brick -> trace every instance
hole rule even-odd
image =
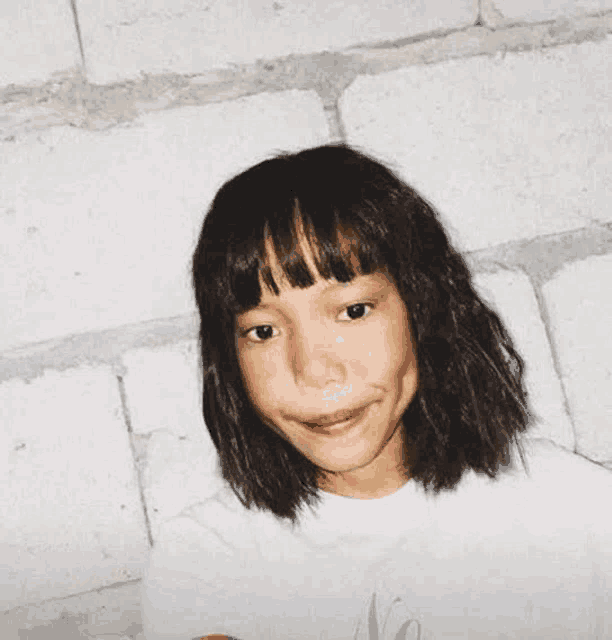
[[[454,239],[464,251],[576,229],[593,220],[604,222],[612,220],[607,194],[612,190],[612,174],[605,142],[612,132],[612,113],[609,108],[612,77],[612,37],[602,42],[567,46],[549,50],[507,54],[503,57],[476,57],[423,66],[415,66],[375,76],[360,76],[341,97],[341,112],[349,142],[360,146],[395,166],[403,177],[439,209]]]
[[[143,487],[153,538],[161,521],[180,513],[185,507],[201,501],[218,490],[221,481],[217,466],[217,454],[205,424],[201,410],[201,376],[196,341],[187,341],[161,348],[132,350],[122,357],[126,370],[124,378],[127,405],[133,430],[137,434],[151,434],[146,443],[143,470]]]
[[[494,4],[500,19],[503,15],[503,20],[509,22],[541,22],[562,19],[570,19],[578,16],[595,14],[599,12],[612,9],[612,0],[567,0],[552,2],[544,0],[495,0],[489,4]]]
[[[201,376],[197,340],[189,340],[163,347],[134,349],[123,355],[122,359],[126,369],[124,380],[132,429],[135,434],[147,434],[159,429],[166,429],[178,436],[194,436],[205,428],[201,411]]]
[[[17,607],[0,617],[0,636],[4,640],[17,640],[43,638],[68,640],[79,638],[97,638],[101,640],[124,640],[129,637],[135,640],[145,640],[142,630],[141,599],[139,581],[127,584],[34,605]]]
[[[472,24],[476,18],[476,8],[473,0],[458,0],[452,3],[436,0],[425,3],[408,2],[394,3],[380,3],[373,0],[334,2],[323,0],[305,0],[300,3],[262,0],[204,4],[195,0],[159,0],[154,6],[120,0],[110,3],[99,0],[90,0],[86,3],[81,0],[78,4],[89,77],[95,84],[105,84],[145,74],[166,73],[194,74],[212,69],[289,55],[334,51],[368,42],[394,40],[432,31],[459,28]]]
[[[575,425],[578,450],[591,459],[602,462],[612,462],[612,347],[610,340],[610,319],[612,315],[612,255],[603,255],[566,265],[542,288],[549,315],[553,335],[562,369],[562,379],[565,386],[570,410]]]
[[[136,474],[116,380],[108,367],[83,367],[60,373],[50,370],[28,383],[16,378],[0,385],[3,448],[7,453],[2,482],[3,492],[2,541],[0,545],[1,589],[0,605],[5,609],[24,604],[86,591],[141,575],[148,550],[147,537]]]
[[[550,345],[531,283],[523,272],[503,269],[495,273],[479,273],[474,278],[474,285],[479,293],[498,314],[509,332],[519,353],[526,362],[525,385],[529,395],[529,405],[537,420],[529,427],[528,437],[549,439],[570,450],[574,450],[575,442],[571,423],[564,406],[564,399],[561,384],[555,370]]]
[[[77,37],[69,2],[65,0],[47,0],[43,2],[33,2],[29,0],[11,0],[0,3],[0,41],[2,45],[2,54],[0,58],[0,87],[11,84],[26,85],[43,83],[52,78],[54,74],[73,71],[80,67],[80,56]]]
[[[0,142],[0,257],[4,281],[0,293],[0,350],[67,335],[194,312],[195,308],[189,274],[189,262],[205,212],[216,191],[226,179],[281,150],[291,151],[329,142],[327,119],[315,92],[292,92],[264,94],[228,102],[152,113],[117,128],[95,132],[60,126],[39,133],[25,133],[12,142]]]

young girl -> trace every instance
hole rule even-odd
[[[162,524],[143,583],[143,623],[147,640],[188,640],[201,637],[228,637],[243,640],[461,638],[612,638],[612,518],[612,473],[545,441],[524,439],[530,420],[523,380],[524,365],[500,319],[474,292],[465,262],[452,247],[432,206],[382,164],[347,146],[338,144],[277,156],[233,178],[219,190],[206,217],[193,259],[193,281],[200,320],[204,420],[218,454],[225,489]]]

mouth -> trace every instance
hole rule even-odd
[[[342,412],[338,412],[330,416],[318,418],[312,422],[302,422],[305,426],[314,431],[324,433],[342,431],[355,425],[363,416],[371,403],[370,404],[351,410],[346,410]]]

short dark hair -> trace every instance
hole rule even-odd
[[[199,344],[203,368],[203,418],[220,458],[221,474],[244,506],[267,510],[296,524],[300,510],[321,500],[319,481],[326,473],[261,421],[251,405],[241,379],[235,341],[235,316],[258,305],[262,296],[258,273],[276,295],[280,294],[267,263],[264,238],[271,236],[279,263],[291,286],[304,288],[315,283],[297,245],[296,220],[302,221],[311,236],[310,246],[318,252],[317,267],[322,278],[348,282],[356,275],[341,240],[349,234],[358,241],[352,248],[358,259],[360,275],[382,270],[391,274],[409,313],[419,371],[418,390],[403,416],[403,427],[413,452],[408,476],[436,493],[454,488],[468,468],[495,478],[511,461],[511,446],[514,441],[524,461],[518,434],[526,431],[530,416],[523,380],[524,365],[498,315],[482,301],[472,286],[467,263],[451,245],[434,207],[386,166],[346,144],[331,144],[294,153],[284,153],[262,162],[227,181],[217,193],[207,213],[192,260],[192,275],[200,321]]]

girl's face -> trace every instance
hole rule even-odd
[[[260,306],[237,317],[236,324],[236,345],[242,375],[250,401],[264,422],[292,444],[317,466],[335,474],[321,487],[333,493],[366,499],[380,497],[396,490],[406,482],[405,446],[401,417],[416,393],[418,380],[417,365],[407,310],[392,279],[380,273],[357,277],[347,284],[321,279],[302,236],[303,255],[317,281],[307,289],[291,288],[282,275],[271,244],[266,243],[273,275],[281,291],[280,297],[274,296],[262,282],[262,297]],[[316,426],[309,423],[345,419],[342,413],[362,410],[356,417],[337,425]]]

